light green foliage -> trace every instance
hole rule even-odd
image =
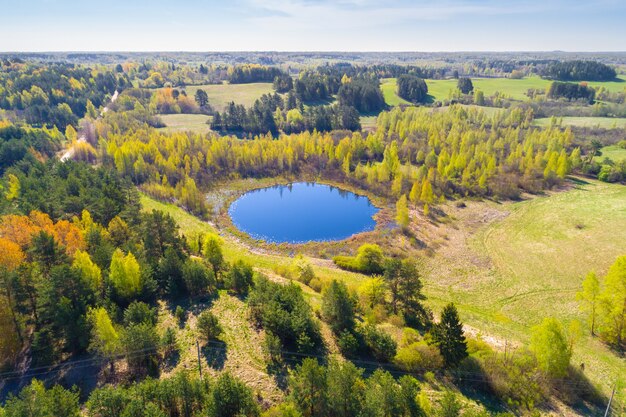
[[[127,299],[130,299],[138,295],[141,290],[141,273],[139,264],[131,251],[125,257],[121,250],[117,249],[113,254],[111,262],[109,278],[118,293],[123,297]]]
[[[443,417],[459,417],[462,406],[461,405],[457,398],[457,396],[453,391],[447,390],[444,395],[441,401],[438,416]]]
[[[223,267],[224,262],[224,258],[221,247],[222,243],[220,239],[217,235],[212,234],[208,234],[205,238],[203,243],[202,248],[204,259],[210,263],[213,269],[215,275],[217,278],[217,275]]]
[[[621,348],[626,340],[626,255],[617,258],[613,264],[609,269],[604,281],[604,288],[601,296],[602,300],[603,320],[602,331],[607,340],[617,348]]]
[[[592,335],[595,334],[595,327],[597,310],[600,292],[600,286],[598,278],[594,271],[587,274],[587,275],[582,285],[582,291],[577,292],[576,299],[581,302],[580,309],[587,312],[590,325],[590,330]]]
[[[92,327],[92,334],[90,348],[91,349],[99,354],[107,357],[116,354],[119,349],[119,337],[118,333],[115,329],[106,309],[100,307],[89,310],[88,317]]]
[[[410,222],[409,212],[408,207],[406,195],[403,194],[396,203],[396,221],[399,226],[404,229],[408,227]]]
[[[298,255],[294,260],[293,267],[295,273],[295,277],[298,281],[303,283],[307,285],[315,278],[315,273],[311,265],[302,255]]]
[[[565,376],[570,362],[572,352],[571,352],[566,335],[559,321],[553,318],[546,318],[540,325],[534,326],[531,330],[531,338],[530,349],[535,354],[539,367],[551,377],[558,378]]]
[[[18,177],[13,174],[7,174],[8,182],[8,189],[5,193],[5,196],[8,201],[12,201],[20,196],[20,191],[21,187],[20,182]]]
[[[101,269],[92,261],[88,253],[80,250],[77,250],[74,255],[74,260],[71,266],[79,270],[83,279],[87,282],[94,291],[97,291],[100,287],[102,283]]]

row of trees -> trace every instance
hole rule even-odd
[[[238,84],[262,82],[273,82],[275,78],[284,74],[281,70],[275,67],[265,66],[254,64],[246,64],[232,67],[228,69],[229,81],[232,84]]]
[[[574,100],[582,100],[592,104],[595,98],[595,89],[582,84],[562,82],[555,81],[551,85],[547,93],[548,98],[557,99],[563,98],[570,101]]]
[[[616,349],[622,351],[626,350],[626,256],[619,256],[612,265],[604,277],[598,277],[595,272],[589,272],[583,282],[581,291],[577,293],[577,298],[580,302],[580,308],[587,313],[591,335],[598,334],[609,344]]]

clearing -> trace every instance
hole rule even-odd
[[[207,133],[211,130],[209,125],[207,123],[211,118],[210,116],[199,114],[169,114],[165,115],[159,115],[159,117],[165,124],[167,126],[158,130],[169,133],[184,131],[190,131],[203,134]]]
[[[255,100],[259,98],[264,94],[274,94],[273,83],[227,84],[223,84],[192,86],[188,86],[184,88],[189,97],[193,97],[198,89],[204,90],[208,96],[209,104],[216,110],[222,112],[227,104],[232,101],[239,104],[249,107],[253,105]]]

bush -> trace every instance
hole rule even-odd
[[[339,267],[346,270],[367,274],[381,274],[384,269],[383,265],[385,259],[381,248],[375,244],[365,244],[358,248],[357,257],[339,256],[333,257],[333,262]]]
[[[174,315],[178,324],[182,326],[184,323],[186,316],[186,312],[181,306],[177,306],[175,310],[175,311]]]
[[[429,346],[423,343],[413,343],[399,349],[394,359],[394,363],[401,369],[408,372],[416,372],[425,370],[434,371],[441,369],[444,363],[443,358],[439,352],[435,347]]]
[[[397,345],[391,336],[385,332],[372,325],[368,325],[361,328],[361,331],[365,345],[369,351],[377,360],[381,361],[388,362],[396,355]]]
[[[353,333],[345,329],[340,335],[337,341],[338,346],[342,354],[347,357],[353,357],[357,355],[360,349],[360,343]]]
[[[213,270],[207,268],[201,263],[190,258],[184,263],[182,270],[182,278],[185,284],[188,294],[192,296],[197,296],[212,293],[215,287],[215,276]]]
[[[155,308],[152,308],[147,304],[143,302],[139,302],[135,301],[130,304],[124,312],[124,325],[129,326],[135,324],[140,324],[145,323],[150,325],[155,326],[157,322],[157,312]]]

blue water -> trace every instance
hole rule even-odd
[[[254,238],[276,243],[301,243],[312,241],[342,240],[356,233],[373,230],[375,226],[373,216],[378,210],[366,197],[323,184],[299,182],[288,185],[280,185],[248,192],[235,201],[229,208],[229,213],[235,226]]]

